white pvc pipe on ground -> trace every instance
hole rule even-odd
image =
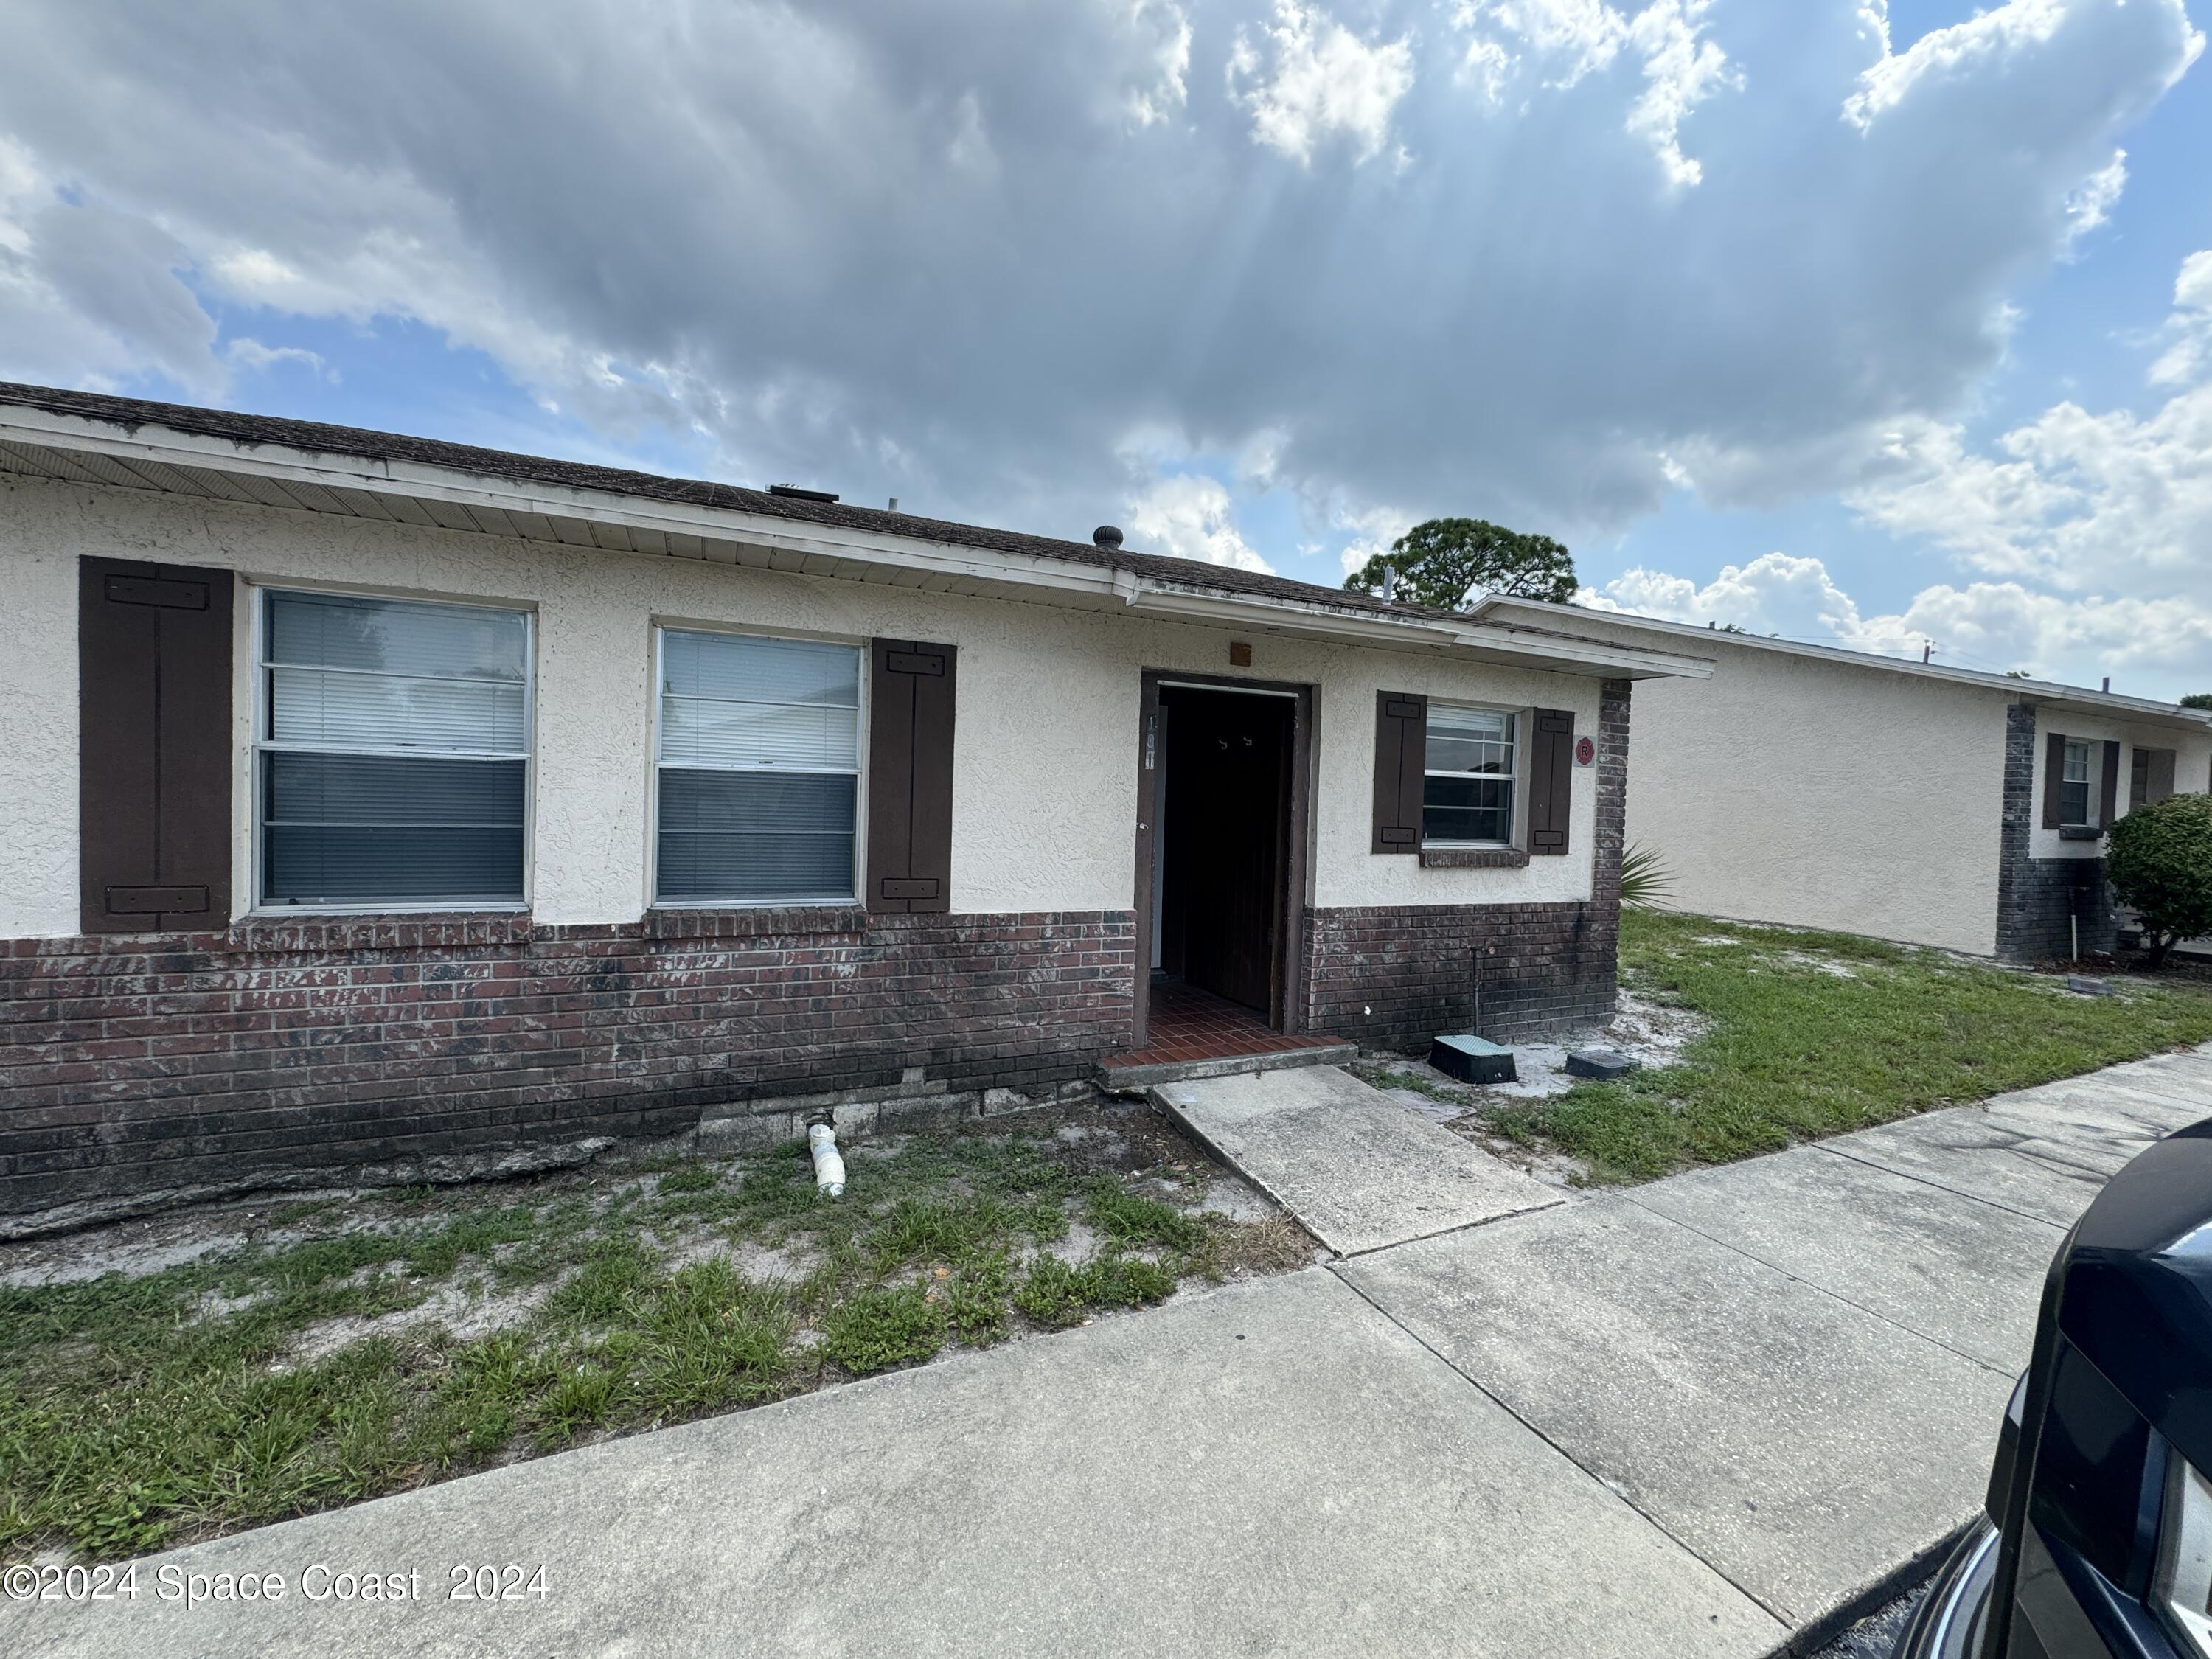
[[[842,1197],[846,1176],[845,1167],[836,1145],[834,1127],[825,1123],[817,1123],[810,1127],[808,1136],[818,1191],[827,1197]]]

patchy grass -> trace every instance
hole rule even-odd
[[[1354,1064],[1347,1068],[1371,1086],[1386,1091],[1395,1089],[1408,1091],[1432,1099],[1457,1105],[1464,1105],[1468,1097],[1465,1090],[1418,1073],[1382,1066]]]
[[[850,1147],[846,1197],[819,1199],[804,1152],[557,1176],[517,1188],[369,1194],[276,1205],[224,1247],[160,1270],[0,1288],[0,1561],[58,1545],[88,1558],[122,1556],[363,1498],[586,1439],[757,1404],[843,1379],[923,1362],[955,1343],[977,1346],[1165,1299],[1189,1278],[1279,1271],[1311,1261],[1311,1242],[1279,1215],[1241,1222],[1202,1208],[1212,1176],[1203,1159],[1143,1113],[1065,1136],[1006,1133],[908,1138]]]
[[[1859,938],[1727,924],[1696,916],[1629,913],[1623,915],[1623,986],[1650,1000],[1692,1010],[1708,1024],[1675,1064],[1608,1083],[1583,1083],[1560,1097],[1483,1109],[1486,1127],[1523,1144],[1556,1148],[1586,1162],[1593,1182],[1644,1181],[1691,1164],[1723,1163],[1940,1107],[1962,1103],[2212,1038],[2212,987],[2126,981],[2123,995],[2090,999],[2065,994],[2062,981]]]

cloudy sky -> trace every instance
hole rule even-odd
[[[0,376],[252,409],[725,478],[832,488],[850,500],[1079,538],[1115,520],[1135,546],[1330,581],[1419,517],[1471,514],[1566,540],[1595,603],[1906,654],[2167,695],[2212,688],[2212,70],[2178,0],[819,0],[793,6],[736,0],[381,0],[372,5],[0,0]]]

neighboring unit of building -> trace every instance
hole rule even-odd
[[[1843,931],[2033,963],[2074,955],[2113,949],[2118,921],[2104,874],[2103,831],[2134,805],[2212,787],[2212,713],[2108,693],[1625,616],[1620,639],[1648,639],[1655,627],[1716,659],[1710,678],[1652,686],[1637,700],[1637,766],[1629,789],[1626,836],[1659,855],[1676,879],[1671,902],[1693,913]],[[1522,600],[1492,599],[1476,615],[1607,635],[1609,614]]]
[[[1510,1037],[1611,1015],[1631,684],[1709,666],[1653,634],[1445,615],[1203,564],[854,508],[820,496],[660,478],[358,431],[22,386],[0,386],[0,1214],[23,1215],[369,1165],[404,1176],[608,1135],[670,1135],[757,1103],[834,1091],[1048,1090],[1114,1056],[1158,1053],[1175,1008],[1233,1005],[1253,1030],[1404,1046],[1470,1022]]]

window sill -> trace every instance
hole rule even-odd
[[[537,933],[533,919],[526,907],[459,910],[345,912],[304,910],[252,911],[234,922],[222,937],[225,950],[245,952],[430,948],[528,943]]]
[[[1425,868],[1520,868],[1528,866],[1531,857],[1525,849],[1508,847],[1479,847],[1424,846],[1420,852],[1421,866]]]
[[[723,908],[653,908],[644,915],[644,936],[655,939],[732,938],[784,935],[858,934],[866,928],[868,914],[857,905],[738,906]]]

